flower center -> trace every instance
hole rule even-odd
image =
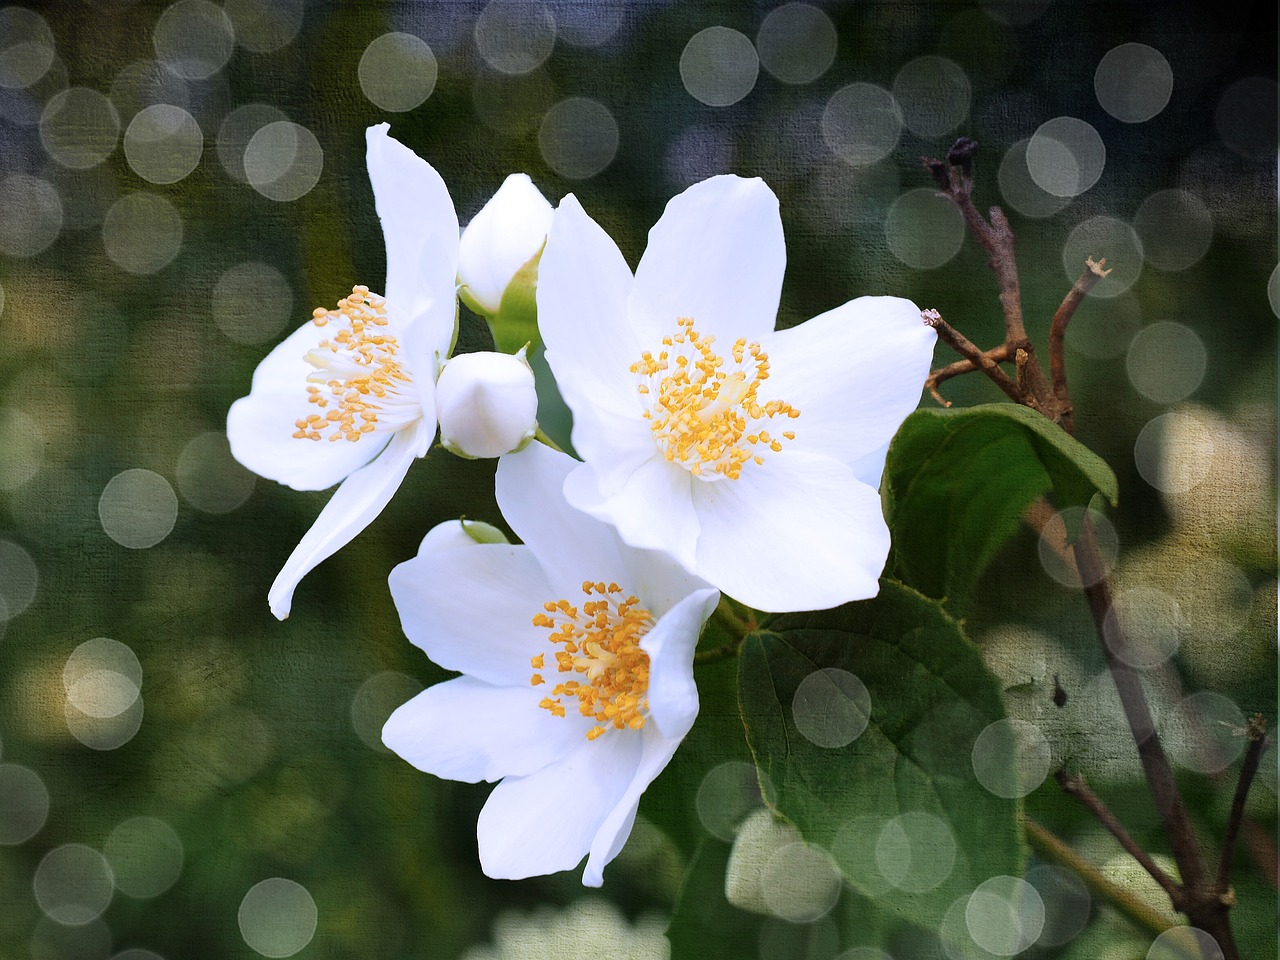
[[[553,655],[558,673],[575,675],[555,684],[549,696],[543,698],[539,706],[562,718],[567,713],[562,699],[576,700],[579,713],[598,722],[587,734],[588,741],[598,738],[609,728],[639,730],[645,725],[648,709],[649,657],[639,646],[640,639],[654,624],[654,619],[634,595],[623,599],[620,585],[586,581],[581,586],[588,599],[579,609],[564,599],[544,603],[544,610],[532,618],[533,625],[550,629],[549,643],[558,648]],[[531,659],[531,665],[537,672],[545,669],[546,657],[542,652]],[[534,673],[530,682],[534,687],[546,682],[541,673]]]
[[[770,359],[759,343],[738,339],[730,349],[731,365],[712,349],[716,338],[699,334],[691,317],[678,319],[679,333],[662,338],[663,348],[656,357],[648,350],[629,369],[644,378],[637,388],[646,406],[644,414],[667,460],[686,466],[694,476],[709,475],[737,479],[746,463],[764,464],[764,451],[780,452],[783,440],[794,440],[795,433],[787,429],[777,438],[761,426],[774,417],[797,418],[801,413],[783,400],[759,401],[757,394],[760,384],[768,378]]]
[[[305,360],[317,370],[308,376],[308,401],[319,410],[295,421],[294,438],[319,441],[328,429],[330,442],[342,439],[353,442],[380,428],[397,429],[420,417],[419,405],[410,375],[398,357],[401,348],[396,337],[383,330],[389,323],[384,299],[363,286],[355,286],[350,295],[340,300],[333,311],[318,306],[313,312],[313,323],[320,328],[334,322],[342,326],[337,333],[306,354]]]

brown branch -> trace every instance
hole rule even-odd
[[[1124,848],[1168,894],[1175,909],[1181,910],[1184,897],[1182,887],[1160,867],[1147,852],[1136,842],[1106,805],[1089,787],[1082,776],[1069,774],[1064,770],[1059,770],[1054,776],[1064,791],[1090,810]]]
[[[989,356],[966,337],[947,323],[936,310],[926,310],[921,313],[923,321],[936,330],[939,337],[989,378],[1016,402],[1023,403],[1023,398],[1013,380],[1001,370],[996,360]]]
[[[1228,893],[1236,840],[1244,815],[1245,804],[1250,787],[1258,768],[1262,756],[1270,743],[1265,734],[1265,722],[1261,714],[1256,714],[1248,723],[1247,732],[1250,742],[1243,761],[1224,837],[1215,886],[1216,892],[1223,895]]]
[[[925,382],[925,386],[942,406],[948,407],[952,405],[937,392],[937,386],[952,378],[982,369],[970,359],[962,359],[931,371]],[[982,352],[984,356],[997,363],[1012,359],[1015,347],[1006,343]]]
[[[1053,392],[1061,411],[1060,423],[1069,434],[1074,432],[1073,414],[1066,378],[1064,350],[1064,342],[1066,329],[1078,306],[1096,283],[1107,276],[1112,271],[1103,269],[1106,262],[1105,257],[1096,262],[1088,257],[1085,269],[1067,294],[1053,317],[1050,329],[1050,370]]]

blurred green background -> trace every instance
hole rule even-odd
[[[491,465],[434,452],[414,469],[383,517],[302,583],[287,623],[268,615],[266,588],[326,499],[254,479],[228,458],[224,415],[272,344],[359,282],[380,290],[385,258],[364,165],[364,127],[381,121],[443,174],[464,224],[511,171],[527,171],[552,202],[573,191],[635,264],[665,200],[700,178],[724,172],[763,177],[780,197],[790,256],[779,323],[788,326],[864,293],[909,296],[987,347],[1003,338],[993,278],[953,210],[934,195],[918,159],[975,136],[978,206],[1002,203],[1015,227],[1028,327],[1045,352],[1049,317],[1090,254],[1116,268],[1079,311],[1067,338],[1078,435],[1120,475],[1122,499],[1109,527],[1121,617],[1136,635],[1155,709],[1204,836],[1220,836],[1243,743],[1230,732],[1256,710],[1276,719],[1276,12],[1273,4],[1011,2],[705,3],[606,0],[338,3],[304,0],[83,1],[0,7],[0,956],[82,960],[274,956],[391,958],[452,957],[483,948],[509,956],[662,956],[664,926],[694,839],[723,831],[725,770],[746,753],[719,667],[706,674],[700,731],[648,797],[631,843],[588,900],[574,873],[509,884],[480,875],[473,826],[488,789],[422,776],[378,743],[389,710],[444,675],[402,637],[385,578],[435,522],[463,515],[496,522]],[[1064,571],[1027,531],[992,570],[970,630],[1005,688],[1010,715],[1039,725],[1055,758],[1087,774],[1143,843],[1165,849],[1082,602]],[[1237,869],[1237,939],[1259,957],[1275,932],[1275,754],[1268,756],[1252,796]],[[1024,956],[1144,958],[1152,940],[1107,906],[1061,906],[1077,930]],[[1099,864],[1141,885],[1110,838],[1059,795],[1051,779],[1027,799],[1028,809]],[[789,937],[761,936],[759,957],[831,960],[822,936]],[[942,387],[958,405],[999,399],[991,384],[969,376]],[[463,312],[460,350],[486,348],[485,324]],[[1056,675],[1070,698],[1060,711],[1050,701]]]

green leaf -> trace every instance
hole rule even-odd
[[[962,616],[969,607],[979,578],[1002,545],[1015,533],[1025,510],[1040,496],[1051,493],[1058,508],[1087,505],[1098,493],[1115,505],[1119,496],[1115,475],[1100,457],[1034,410],[1016,404],[1000,403],[955,410],[920,409],[906,419],[890,447],[885,468],[885,487],[894,544],[895,571],[901,579],[930,596],[945,599],[949,611]]]
[[[806,840],[831,852],[850,886],[884,911],[937,930],[949,906],[991,875],[1020,875],[1025,854],[1018,824],[1019,803],[990,794],[976,781],[970,760],[975,740],[988,724],[1004,717],[998,682],[985,668],[977,651],[939,604],[898,583],[885,580],[877,598],[825,612],[782,616],[745,640],[739,670],[740,704],[749,744],[776,810],[797,826]],[[860,736],[842,747],[818,746],[800,731],[792,706],[801,683],[806,683],[802,727],[812,736],[810,722],[821,719],[821,694],[837,675],[814,673],[826,667],[849,672],[861,680],[870,696],[869,722]],[[828,716],[840,716],[840,702],[827,700]],[[954,865],[946,869],[946,847],[954,846]],[[811,692],[819,695],[815,714]]]
[[[725,896],[725,877],[731,846],[723,841],[707,839],[699,844],[680,891],[667,933],[672,949],[672,960],[717,960],[737,960],[758,955],[758,940],[763,917],[731,906]]]
[[[497,351],[505,353],[514,353],[528,344],[530,352],[541,342],[537,323],[536,288],[539,264],[542,253],[540,248],[515,274],[503,294],[497,313],[488,319]]]

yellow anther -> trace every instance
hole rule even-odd
[[[530,662],[532,667],[537,670],[540,670],[544,668],[545,655],[541,653],[532,658]]]
[[[531,678],[531,685],[535,686],[543,684],[545,682],[543,677],[540,674],[534,673]]]

